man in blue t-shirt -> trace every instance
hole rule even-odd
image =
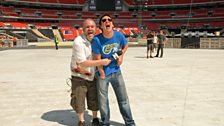
[[[111,16],[107,14],[105,14],[100,18],[99,23],[100,28],[102,31],[102,33],[95,36],[92,41],[92,49],[94,56],[95,54],[95,59],[99,60],[100,59],[108,58],[112,59],[111,63],[107,66],[98,66],[97,79],[98,96],[100,113],[101,113],[102,125],[105,126],[109,126],[110,124],[110,112],[109,108],[108,89],[109,84],[110,82],[116,95],[118,104],[123,118],[126,126],[136,126],[134,120],[133,120],[130,106],[128,97],[125,86],[124,80],[120,69],[120,65],[122,64],[123,60],[123,56],[126,51],[128,47],[127,41],[122,33],[114,31],[113,30],[114,25],[113,24]]]

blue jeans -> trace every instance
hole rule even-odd
[[[110,82],[115,93],[119,107],[120,113],[121,113],[124,120],[126,126],[135,126],[135,123],[132,117],[129,101],[126,90],[125,84],[120,70],[119,72],[111,74],[103,79],[102,80],[99,76],[97,79],[97,84],[98,96],[99,106],[102,122],[103,126],[109,126],[110,124],[110,112],[108,96],[108,88]]]

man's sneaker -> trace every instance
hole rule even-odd
[[[86,126],[84,121],[82,122],[83,121],[79,121],[78,126]]]
[[[100,123],[98,118],[94,118],[92,121],[92,126],[100,126]]]

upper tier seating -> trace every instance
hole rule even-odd
[[[49,3],[53,3],[68,4],[83,4],[87,1],[85,0],[21,0],[19,1],[30,2],[36,2]]]
[[[38,2],[53,3],[57,3],[57,0],[38,0]]]
[[[206,2],[221,1],[219,0],[192,0],[194,1],[190,0],[150,0],[146,1],[143,3],[140,4],[151,5],[156,5],[171,4],[190,4],[191,2],[196,3]],[[130,5],[134,5],[138,3],[135,2],[135,0],[125,0],[126,3]]]

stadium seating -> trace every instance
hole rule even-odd
[[[210,5],[206,3],[220,2],[220,0],[164,0],[148,0],[140,4],[149,5],[150,7],[157,6],[163,6],[162,9],[151,9],[147,11],[124,11],[120,12],[116,11],[115,12],[111,11],[106,12],[112,16],[115,26],[115,30],[122,32],[125,36],[133,36],[140,33],[142,26],[146,26],[148,29],[157,31],[163,26],[170,29],[178,29],[184,25],[190,28],[203,28],[205,24],[209,24],[210,27],[224,27],[224,7],[203,7],[208,5]],[[66,41],[68,40],[72,40],[78,35],[82,34],[82,21],[87,18],[91,18],[98,22],[99,16],[104,14],[105,12],[101,11],[84,11],[68,9],[63,9],[51,8],[48,6],[41,8],[32,8],[21,6],[6,6],[0,5],[1,9],[1,13],[3,17],[0,21],[0,28],[9,28],[19,29],[32,28],[29,26],[34,26],[34,28],[39,29],[51,29],[53,25],[59,29],[62,34],[62,38]],[[87,0],[19,0],[24,2],[31,3],[35,2],[48,4],[50,3],[54,3],[58,5],[82,5],[86,4]],[[202,3],[205,2],[202,8],[193,8],[189,9],[188,7],[182,8],[178,8],[178,6],[194,4]],[[135,0],[125,0],[125,4],[133,7],[137,4]],[[177,8],[175,9],[164,9],[164,6],[170,5],[176,4]],[[97,34],[101,32],[101,30],[97,29]],[[76,28],[77,25],[80,28]],[[53,36],[49,36],[50,38]]]
[[[83,4],[87,1],[85,0],[21,0],[19,1],[32,2],[37,2],[48,3],[52,3],[67,4]]]
[[[172,0],[154,0],[154,3],[151,4],[155,4],[158,5],[165,4],[172,4]],[[146,3],[149,4],[150,6],[150,3]]]
[[[57,3],[57,0],[38,0],[38,2],[53,3]]]
[[[206,2],[221,1],[219,0],[192,0],[194,1],[190,0],[153,0],[143,1],[145,2],[140,1],[136,3],[135,0],[125,0],[125,2],[129,5],[143,4],[148,5],[160,5],[175,4],[190,4],[191,2],[193,3],[197,3]]]
[[[75,38],[79,35],[76,29],[74,28],[67,27],[63,27],[60,29],[62,34],[63,34],[64,40],[65,41],[75,40],[73,39]]]

